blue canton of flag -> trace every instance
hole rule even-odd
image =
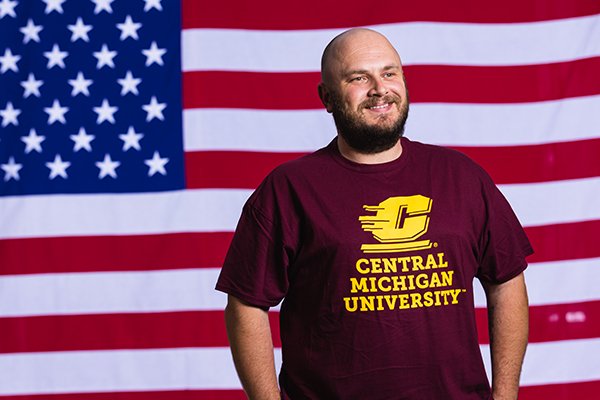
[[[181,97],[180,25],[171,21],[180,21],[180,1],[162,2],[155,0],[0,0],[0,196],[24,194],[143,192],[179,189],[184,187],[184,169],[182,136]]]

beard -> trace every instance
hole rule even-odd
[[[357,111],[354,111],[345,106],[338,95],[332,93],[332,113],[337,130],[340,135],[346,142],[351,147],[357,152],[365,154],[373,154],[382,152],[391,148],[398,142],[403,135],[406,121],[408,116],[409,106],[408,91],[407,93],[406,102],[402,103],[402,99],[396,96],[384,96],[380,98],[370,99],[360,104]],[[359,111],[369,107],[374,106],[382,101],[388,103],[392,103],[392,106],[398,107],[399,113],[395,120],[391,120],[393,117],[386,115],[382,115],[377,118],[377,122],[371,123],[366,122],[364,117]]]

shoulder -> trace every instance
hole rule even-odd
[[[285,187],[291,184],[299,184],[305,181],[309,181],[317,174],[329,169],[332,163],[332,159],[329,148],[325,147],[314,152],[283,163],[274,168],[265,178],[260,186],[273,186],[276,188]]]
[[[293,197],[295,192],[305,187],[310,185],[311,179],[329,169],[332,162],[329,148],[325,147],[314,152],[283,163],[274,168],[262,181],[249,200],[250,204],[268,203],[270,198],[274,201],[284,201],[289,200]]]
[[[414,153],[417,156],[430,158],[436,161],[449,161],[479,167],[476,163],[463,153],[451,148],[438,145],[428,144],[412,140],[407,140],[410,147],[410,151]]]
[[[274,178],[295,177],[299,175],[305,175],[321,168],[325,168],[332,162],[330,147],[325,147],[316,151],[283,163],[277,166],[269,175],[269,176]]]
[[[416,141],[409,141],[410,151],[413,156],[412,158],[435,169],[442,169],[449,172],[458,173],[462,175],[469,175],[484,181],[491,181],[491,179],[486,171],[480,165],[463,153],[457,150],[439,145],[427,144]]]

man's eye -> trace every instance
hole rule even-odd
[[[367,79],[363,76],[358,76],[360,77],[356,77],[351,80],[353,81],[363,81]]]

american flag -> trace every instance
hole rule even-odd
[[[332,2],[161,0],[0,0],[0,399],[244,399],[229,353],[223,320],[224,296],[213,288],[243,202],[273,166],[326,145],[336,133],[330,116],[322,109],[316,91],[321,50],[333,36],[350,27],[367,26],[386,34],[399,50],[413,101],[405,135],[412,139],[460,149],[487,169],[515,209],[536,251],[526,272],[531,304],[530,342],[522,376],[521,399],[592,399],[600,392],[600,21],[600,2],[593,0],[508,0],[492,3],[469,0],[390,3],[379,5],[351,0]],[[489,365],[484,296],[478,283],[474,284],[482,352]],[[276,310],[270,313],[276,346],[280,346]]]

